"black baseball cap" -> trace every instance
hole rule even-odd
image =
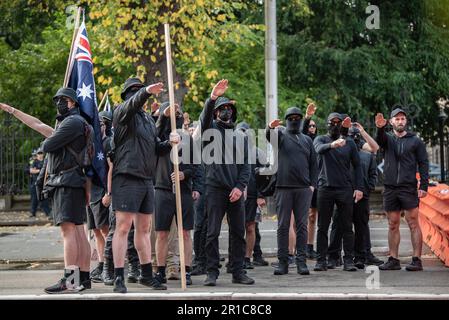
[[[391,112],[390,117],[391,118],[395,117],[397,114],[402,113],[406,116],[407,116],[407,113],[402,109],[398,107],[399,108],[396,108]]]
[[[327,119],[327,120],[329,123],[332,119],[337,118],[341,121],[343,121],[342,115],[341,114],[336,112],[331,112],[333,113],[330,113]]]

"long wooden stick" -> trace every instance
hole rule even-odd
[[[181,285],[183,290],[186,290],[186,277],[185,266],[184,243],[183,231],[182,214],[181,193],[179,173],[179,167],[178,146],[175,144],[172,149],[173,155],[173,164],[175,176],[175,192],[177,216],[178,237],[181,271]],[[165,36],[167,71],[169,93],[170,113],[171,127],[172,133],[176,132],[175,103],[174,95],[173,78],[172,67],[171,48],[169,24],[164,24]]]
[[[80,22],[81,13],[83,9],[82,7],[78,7],[77,12],[75,23],[74,31],[73,33],[70,51],[64,79],[63,87],[67,87],[69,80],[70,71],[72,67],[73,63],[73,54],[75,42],[78,33]]]
[[[98,106],[98,110],[100,110],[101,106],[105,100],[108,95],[108,89],[107,89],[104,94],[102,99],[99,105]]]

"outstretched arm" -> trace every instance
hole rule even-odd
[[[10,106],[6,104],[0,103],[0,109],[9,113],[14,116],[26,125],[32,129],[38,132],[47,138],[53,134],[54,130],[53,128],[44,123],[40,120],[15,108]]]

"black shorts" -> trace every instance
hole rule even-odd
[[[247,198],[245,202],[245,221],[248,222],[255,222],[256,218],[257,210],[257,198]]]
[[[85,223],[87,218],[86,209],[86,199],[85,190],[82,188],[59,187],[55,189],[54,194],[52,198],[52,210],[54,217],[54,224],[57,226],[64,222],[68,222],[73,223],[76,225],[81,225]]]
[[[315,188],[313,193],[311,203],[310,208],[316,209],[317,207],[317,194],[318,190],[319,189]]]
[[[118,175],[112,178],[112,207],[115,211],[135,213],[150,214],[154,212],[154,188],[152,180],[143,179],[128,175]]]
[[[176,203],[175,194],[171,191],[160,189],[155,189],[155,196],[156,199],[155,204],[155,231],[170,231],[171,225],[174,217],[176,217]],[[194,226],[194,218],[193,201],[191,193],[187,193],[183,192],[181,195],[181,201],[183,221],[182,220],[184,230],[192,230]]]
[[[419,202],[418,193],[417,189],[413,187],[395,187],[385,186],[384,190],[383,197],[384,210],[388,212],[393,211],[409,210],[415,208],[419,206]]]
[[[87,214],[87,219],[88,229],[91,230],[95,229],[99,229],[105,225],[109,225],[109,209],[108,207],[104,207],[101,200],[98,201],[90,204],[90,207],[88,207]]]

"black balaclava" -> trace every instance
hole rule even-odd
[[[296,134],[300,132],[301,125],[302,121],[301,119],[294,120],[290,120],[288,118],[286,122],[287,126],[286,127],[288,132],[294,133]]]
[[[56,104],[58,112],[58,114],[64,117],[64,116],[68,114],[70,110],[68,106],[68,103],[64,97],[60,97],[57,101]]]
[[[363,145],[365,142],[362,138],[361,133],[359,129],[354,127],[350,127],[352,128],[348,128],[348,137],[351,137],[354,141],[358,149],[358,150],[362,149]]]
[[[232,109],[228,109],[220,108],[218,114],[217,118],[222,121],[225,122],[230,121],[232,117]]]
[[[342,118],[340,114],[334,112],[329,115],[327,121],[327,128],[329,136],[334,140],[335,140],[339,138],[341,134],[341,122],[339,124],[337,125],[332,125],[331,120],[335,118],[337,118],[342,122]]]

